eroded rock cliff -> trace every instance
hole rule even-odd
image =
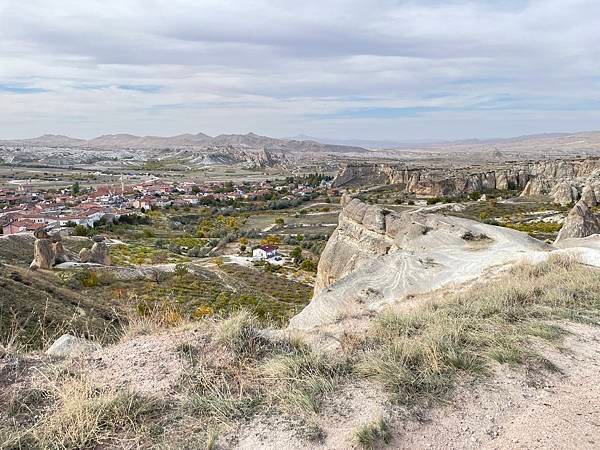
[[[449,196],[465,194],[476,191],[518,189],[523,189],[523,196],[540,195],[550,195],[557,198],[560,203],[568,203],[576,201],[582,188],[590,177],[600,173],[600,158],[577,160],[558,160],[521,163],[509,163],[492,168],[472,167],[453,169],[437,169],[410,168],[400,165],[370,164],[357,164],[349,165],[340,170],[332,185],[339,188],[358,187],[387,184],[397,184],[405,192],[425,196]]]
[[[477,278],[493,266],[501,265],[518,260],[529,254],[547,253],[551,247],[524,234],[510,229],[488,225],[462,218],[416,212],[396,213],[377,206],[367,205],[356,199],[344,198],[344,207],[340,215],[338,226],[327,243],[319,263],[314,298],[305,309],[291,320],[289,327],[307,329],[323,324],[330,323],[343,316],[362,314],[370,310],[377,310],[392,302],[400,301],[407,296],[429,291],[454,283],[460,283]]]

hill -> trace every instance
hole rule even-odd
[[[75,139],[64,136],[45,135],[34,139],[0,141],[0,145],[8,146],[23,145],[21,146],[111,149],[170,149],[193,148],[232,148],[237,149],[272,150],[296,153],[364,153],[368,151],[362,147],[354,146],[324,144],[310,140],[299,140],[279,139],[258,135],[254,133],[221,135],[212,137],[202,133],[196,134],[184,134],[170,137],[148,136],[137,136],[129,134],[110,134],[101,136],[88,140]]]

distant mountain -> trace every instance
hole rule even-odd
[[[72,138],[63,135],[45,134],[45,135],[30,139],[26,139],[19,142],[29,143],[27,144],[31,145],[35,145],[52,147],[73,146],[80,145],[85,142],[85,140]]]
[[[45,135],[39,138],[14,141],[0,141],[0,145],[19,145],[53,147],[63,147],[94,148],[111,150],[126,149],[174,149],[197,148],[230,148],[246,150],[271,150],[303,153],[307,152],[326,153],[363,153],[368,151],[364,148],[357,146],[326,144],[311,140],[279,139],[258,135],[254,133],[242,134],[225,134],[214,137],[202,133],[196,134],[184,134],[170,137],[148,136],[137,136],[129,134],[112,134],[100,136],[89,140],[75,139],[64,136]]]
[[[565,142],[572,144],[572,139],[582,139],[581,143],[588,142],[597,143],[600,139],[600,131],[588,131],[586,132],[560,133],[544,133],[502,138],[490,138],[484,139],[474,138],[454,140],[415,140],[411,141],[344,139],[314,137],[302,134],[297,135],[287,139],[298,140],[307,140],[319,142],[325,144],[329,144],[357,146],[373,150],[403,150],[436,149],[471,146],[478,147],[501,145],[520,144],[525,145],[529,143],[552,145],[559,145]]]
[[[171,137],[147,136],[138,136],[127,134],[104,135],[84,142],[87,147],[109,148],[166,148],[196,146],[201,146],[208,143],[212,138],[204,133],[199,133],[195,135],[189,134],[184,134]]]
[[[319,138],[301,134],[288,138],[289,140],[308,140],[331,145],[354,146],[370,149],[377,149],[398,147],[407,144],[402,142],[389,140],[375,140],[353,139]]]

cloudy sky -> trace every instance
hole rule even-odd
[[[0,0],[0,138],[12,138],[57,133],[80,137],[119,132],[162,135],[204,131],[209,134],[254,132],[280,137],[301,134],[340,138],[391,139],[400,141],[505,136],[544,132],[600,129],[600,2],[596,0],[318,0]]]

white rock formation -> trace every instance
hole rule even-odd
[[[568,214],[558,235],[555,242],[558,242],[566,239],[575,238],[585,238],[585,237],[600,233],[600,221],[594,214],[583,199],[581,199]]]
[[[591,208],[597,206],[598,203],[596,195],[593,186],[588,184],[583,188],[581,196],[581,200],[589,207]]]
[[[355,199],[350,201],[344,200],[345,206],[340,215],[338,228],[333,233],[326,246],[319,263],[314,298],[306,308],[291,320],[290,327],[305,329],[332,322],[344,315],[363,314],[367,311],[380,309],[389,303],[399,301],[408,296],[475,279],[491,268],[520,260],[529,254],[550,252],[551,247],[524,234],[510,229],[488,225],[461,218],[414,212],[401,214],[385,210],[377,206],[369,206]]]
[[[67,358],[72,358],[91,353],[101,348],[102,347],[96,343],[83,338],[79,338],[69,334],[65,334],[60,337],[50,346],[46,352],[47,356]]]
[[[553,198],[554,202],[563,206],[569,205],[577,201],[579,195],[577,187],[573,183],[569,181],[564,181],[555,185],[555,187],[551,190],[550,195]]]

